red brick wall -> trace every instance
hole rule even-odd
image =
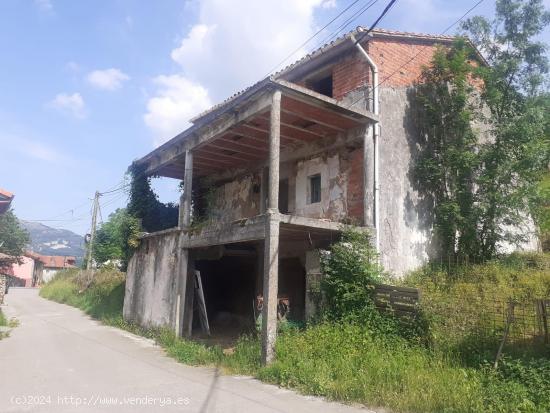
[[[352,53],[343,58],[336,63],[333,69],[333,97],[336,99],[340,99],[349,92],[367,83],[369,79],[369,68],[365,61],[359,58],[358,53]]]
[[[379,82],[384,81],[383,85],[396,87],[409,86],[419,79],[423,67],[429,65],[436,48],[436,44],[420,40],[373,38],[364,47],[377,65],[379,70]],[[340,99],[349,92],[366,84],[369,80],[369,67],[357,51],[343,58],[335,64],[333,71],[333,97]]]
[[[369,42],[368,47],[368,53],[378,66],[379,72],[379,80],[385,86],[408,86],[419,80],[424,66],[429,66],[437,46],[436,44],[423,41],[415,41],[398,39],[376,38]]]

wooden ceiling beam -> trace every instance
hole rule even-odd
[[[326,134],[322,134],[318,132],[316,132],[307,128],[298,126],[281,120],[281,126],[298,131],[302,133],[308,134],[315,138],[321,138],[326,137]],[[269,121],[269,119],[262,115],[262,119]]]
[[[267,143],[268,142],[261,142],[265,144],[266,144],[261,146],[249,144],[250,143],[243,143],[242,140],[247,138],[245,137],[247,136],[238,135],[242,137],[241,138],[237,140],[233,140],[235,139],[228,137],[224,137],[217,139],[223,142],[231,143],[231,144],[239,147],[267,153],[269,153],[269,148],[268,150]]]
[[[268,134],[268,130],[264,128],[252,125],[248,124],[243,124],[242,126],[248,129],[263,133]],[[303,140],[288,136],[289,135],[284,135],[281,133],[280,137],[282,142],[284,140],[299,144],[303,144]]]
[[[207,145],[200,148],[200,153],[204,153],[210,155],[222,157],[238,161],[246,161],[244,162],[250,161],[254,159],[259,159],[256,157],[250,158],[251,155],[240,154],[234,151],[234,153],[226,153],[221,151],[228,151],[229,149],[216,145],[213,141]]]
[[[260,150],[257,148],[252,148],[235,145],[235,142],[225,140],[219,137],[217,140],[207,146],[218,148],[222,150],[226,150],[235,151],[245,156],[251,157],[254,159],[260,159],[264,157],[268,154],[268,150]]]

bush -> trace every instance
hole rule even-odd
[[[324,274],[321,284],[324,299],[323,318],[327,320],[343,323],[357,323],[368,327],[372,332],[388,336],[404,337],[422,343],[426,327],[424,316],[420,314],[413,320],[402,319],[389,312],[382,312],[376,308],[374,300],[374,290],[376,286],[389,278],[380,264],[378,255],[374,247],[369,233],[349,228],[344,231],[340,241],[331,245],[330,250],[321,252],[321,268]]]
[[[340,241],[331,245],[330,250],[321,252],[321,268],[324,274],[321,286],[326,301],[325,306],[325,313],[333,319],[363,317],[366,309],[370,312],[373,301],[372,294],[375,284],[381,282],[384,278],[383,270],[378,261],[378,255],[371,243],[371,237],[369,233],[348,229],[343,233]]]
[[[106,319],[119,317],[122,313],[125,285],[125,274],[117,270],[100,270],[95,272],[92,282],[87,287],[87,277],[85,271],[75,270],[68,270],[59,272],[56,276],[42,287],[40,291],[40,295],[45,298],[62,303],[68,304],[80,308],[88,314],[95,318],[102,319]]]

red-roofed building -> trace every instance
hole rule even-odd
[[[1,188],[0,189],[0,214],[4,213],[10,208],[12,200],[13,200],[14,196],[15,195]]]
[[[76,268],[76,257],[72,256],[39,256],[39,260],[42,262],[43,266],[42,278],[42,282],[47,282],[59,271],[65,269]]]
[[[24,254],[19,263],[12,264],[12,274],[19,279],[24,281],[24,286],[28,287],[37,286],[48,281],[60,270],[64,269],[75,268],[76,258],[71,256],[45,256],[29,251]]]

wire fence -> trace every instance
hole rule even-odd
[[[531,351],[536,353],[545,352],[550,352],[550,298],[525,299],[521,300],[513,299],[505,300],[488,297],[477,297],[465,294],[442,294],[443,298],[434,297],[432,293],[430,298],[423,296],[420,308],[432,319],[432,325],[436,326],[435,333],[438,343],[443,343],[466,350],[470,349],[473,351],[484,350],[494,354],[509,350],[522,352]]]

